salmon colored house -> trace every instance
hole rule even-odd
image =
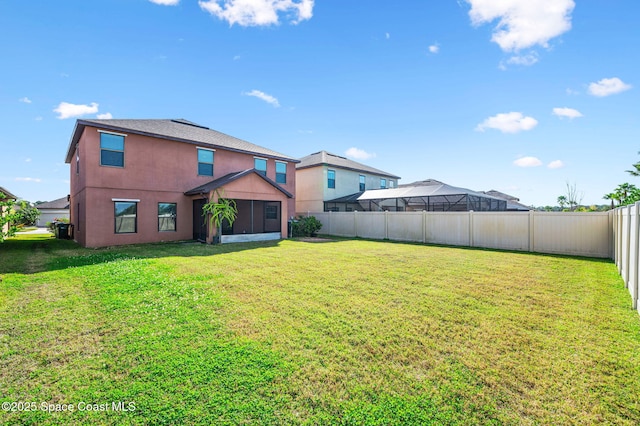
[[[221,242],[264,240],[286,238],[288,217],[295,213],[295,159],[182,119],[175,120],[98,119],[94,120],[78,120],[72,134],[65,162],[70,164],[70,221],[73,226],[73,238],[80,244],[87,247],[196,239],[210,242],[217,233],[202,214],[202,205],[219,194],[236,201],[238,212],[236,222],[223,226]]]

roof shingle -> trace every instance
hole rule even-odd
[[[80,138],[85,127],[90,126],[102,129],[135,134],[193,144],[210,146],[233,151],[259,155],[296,163],[298,160],[267,148],[236,138],[189,121],[184,119],[94,119],[90,120],[82,119],[77,121],[68,149],[66,159],[67,164],[72,161],[75,144]]]

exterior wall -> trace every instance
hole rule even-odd
[[[46,226],[47,222],[53,222],[57,217],[58,219],[63,218],[70,219],[70,214],[69,210],[65,209],[39,209],[41,214],[36,222],[36,226],[41,227]]]
[[[301,213],[312,211],[323,211],[323,195],[324,188],[327,184],[326,177],[326,169],[322,167],[304,168],[296,171],[296,186],[295,211]]]
[[[296,211],[302,213],[310,211],[324,211],[324,201],[330,200],[353,194],[360,191],[360,175],[365,175],[365,190],[380,189],[380,178],[386,179],[388,189],[390,180],[394,181],[394,187],[397,187],[398,183],[396,179],[391,179],[387,177],[363,172],[354,171],[326,165],[301,169],[296,171],[296,191]],[[327,170],[335,170],[335,188],[328,188]]]
[[[608,213],[559,213],[530,211],[532,212],[317,212],[310,213],[324,223],[320,233],[349,237],[359,237],[490,248],[606,258],[611,256],[612,244],[612,232]],[[629,244],[624,232],[620,232],[621,248]],[[627,262],[623,255],[621,263]]]
[[[126,244],[193,239],[192,197],[184,196],[185,191],[232,173],[254,168],[254,155],[215,148],[213,176],[198,176],[197,145],[132,134],[126,134],[124,145],[124,168],[100,166],[100,134],[97,128],[86,126],[76,148],[80,154],[80,172],[76,173],[75,157],[70,166],[71,222],[74,226],[74,239],[83,246],[93,247]],[[114,199],[139,199],[137,217],[137,234],[114,234]],[[177,230],[173,232],[158,232],[157,215],[157,202],[177,203]],[[295,163],[287,163],[287,183],[280,186],[288,192],[295,194]],[[286,218],[284,212],[294,212],[295,199],[283,199],[283,214],[286,228]],[[276,180],[275,159],[267,158],[267,177]],[[255,195],[257,199],[265,199],[265,195],[249,188],[245,194]],[[253,180],[246,185],[254,185]],[[263,183],[268,184],[256,176]]]

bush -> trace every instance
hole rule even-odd
[[[318,231],[322,228],[322,223],[314,216],[310,216],[306,217],[302,216],[298,216],[292,223],[292,237],[307,236],[316,236]]]
[[[47,221],[46,226],[49,230],[54,231],[54,224],[58,222],[59,223],[70,223],[70,222],[69,218],[55,218],[53,222],[48,222]]]

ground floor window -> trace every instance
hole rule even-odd
[[[158,231],[162,232],[165,231],[176,231],[177,213],[177,203],[158,203]]]
[[[115,234],[126,233],[137,233],[137,202],[131,201],[114,201],[115,215]]]

